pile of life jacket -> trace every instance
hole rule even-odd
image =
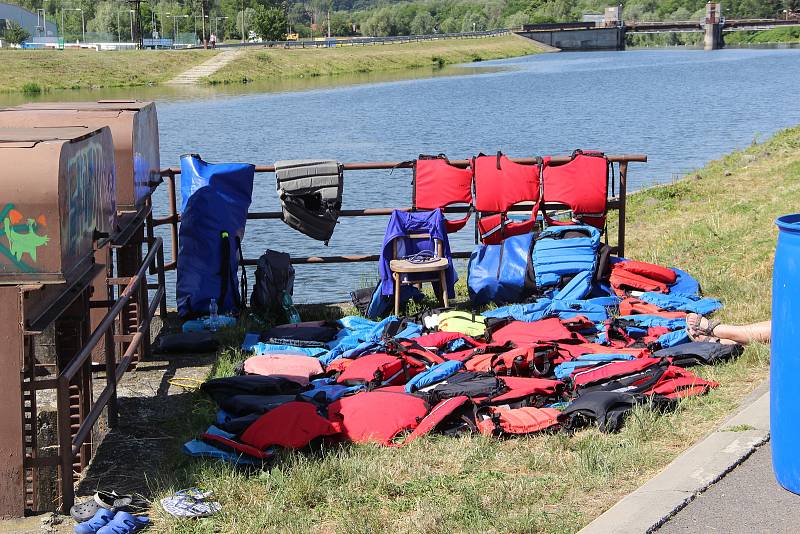
[[[686,312],[709,314],[721,307],[719,300],[700,297],[698,283],[683,271],[614,258],[605,294],[562,300],[552,293],[527,303],[517,303],[478,314],[453,310],[432,310],[411,318],[392,317],[376,322],[359,317],[346,317],[338,321],[293,324],[247,335],[242,347],[251,353],[234,376],[209,380],[200,389],[218,405],[217,418],[208,430],[184,446],[187,453],[242,463],[257,463],[269,459],[279,448],[301,448],[321,440],[401,446],[428,433],[451,435],[478,433],[500,437],[546,432],[574,432],[592,424],[607,432],[619,431],[630,411],[640,404],[667,411],[682,398],[705,394],[720,384],[697,375],[689,367],[714,364],[739,356],[742,346],[689,341],[686,331]],[[559,268],[544,271],[539,262],[538,285],[551,287],[560,285]],[[592,233],[562,239],[580,239],[592,251]]]

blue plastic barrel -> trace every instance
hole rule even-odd
[[[770,387],[771,391],[770,417],[773,469],[778,482],[789,491],[800,494],[800,213],[779,217],[776,222],[779,230],[773,274]]]

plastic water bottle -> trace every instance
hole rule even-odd
[[[301,318],[299,313],[293,303],[291,295],[289,295],[287,291],[283,290],[281,294],[281,304],[286,314],[287,318],[291,324],[301,323]]]
[[[216,299],[212,298],[209,305],[209,329],[216,332],[219,319],[218,312],[218,307]]]

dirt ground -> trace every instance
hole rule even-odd
[[[147,482],[156,480],[167,456],[175,447],[174,436],[169,434],[169,425],[175,421],[175,414],[189,410],[189,395],[184,388],[170,384],[169,380],[176,377],[204,380],[215,358],[215,354],[197,355],[156,354],[139,363],[136,370],[126,373],[118,386],[119,426],[108,433],[100,444],[76,491],[76,502],[90,497],[96,489],[115,490],[119,493],[137,494],[147,500],[151,499],[151,485]],[[17,520],[0,521],[0,533],[29,534],[63,534],[71,533],[75,523],[70,517],[50,513]],[[104,380],[100,378],[95,381],[95,388],[102,388]]]

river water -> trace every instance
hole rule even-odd
[[[632,189],[673,180],[724,154],[766,138],[779,129],[800,123],[800,50],[731,49],[712,52],[681,49],[654,49],[613,52],[545,54],[424,72],[272,83],[264,86],[196,90],[188,92],[152,88],[121,93],[158,100],[163,166],[176,166],[181,153],[196,152],[209,162],[240,161],[267,164],[279,159],[326,158],[348,161],[409,160],[421,153],[445,153],[453,159],[501,150],[512,156],[570,153],[574,148],[599,149],[609,153],[647,153],[650,162],[630,165],[629,179]],[[279,221],[249,221],[244,244],[245,257],[257,257],[266,247],[299,255],[378,254],[387,218],[370,217],[342,219],[328,247],[287,228]],[[297,302],[329,302],[346,300],[350,291],[377,277],[376,264],[298,266],[294,295]],[[345,174],[344,208],[408,206],[410,202],[410,171],[355,171]],[[257,175],[252,210],[278,210],[273,174]],[[454,250],[470,250],[473,245],[471,226],[451,239]],[[110,94],[72,93],[73,98],[120,96],[120,90]],[[163,188],[156,198],[156,212],[161,212],[166,198]]]

